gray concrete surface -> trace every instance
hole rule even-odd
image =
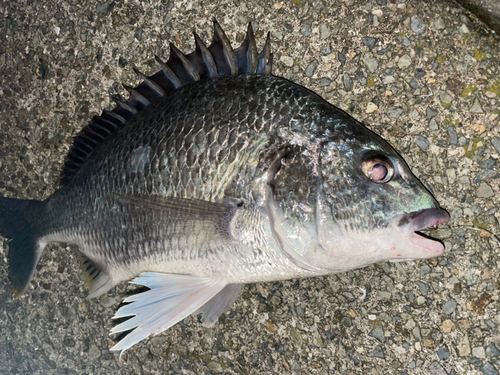
[[[56,189],[59,172],[72,138],[92,116],[110,106],[109,93],[125,93],[120,83],[137,84],[132,65],[149,73],[155,71],[154,54],[166,57],[169,40],[189,52],[193,47],[191,30],[195,28],[206,41],[211,35],[211,19],[217,18],[232,41],[242,42],[247,21],[253,21],[261,46],[266,32],[271,30],[276,73],[304,85],[350,113],[391,142],[452,215],[453,225],[433,233],[446,241],[446,256],[430,261],[381,264],[335,276],[246,286],[233,309],[212,329],[204,329],[192,316],[161,335],[144,341],[129,351],[121,362],[108,350],[112,344],[108,334],[113,313],[128,288],[124,285],[97,300],[88,301],[75,257],[65,246],[54,245],[46,249],[26,295],[16,301],[8,289],[5,243],[0,249],[0,373],[5,374],[409,374],[498,374],[500,367],[499,247],[487,233],[468,229],[473,225],[499,233],[500,79],[499,40],[458,5],[449,1],[378,0],[310,1],[151,1],[107,2],[63,0],[56,2],[0,2],[0,195],[44,199]]]

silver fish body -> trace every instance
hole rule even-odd
[[[18,295],[25,290],[43,249],[48,242],[61,241],[78,245],[91,297],[100,295],[119,283],[140,276],[133,282],[150,287],[149,291],[126,299],[132,303],[118,310],[116,318],[133,317],[111,330],[115,333],[134,330],[112,349],[122,351],[151,334],[157,334],[193,312],[202,312],[205,323],[209,326],[230,306],[239,293],[240,284],[337,273],[387,260],[423,259],[440,255],[444,250],[443,245],[414,232],[448,221],[448,215],[410,171],[403,159],[389,144],[348,115],[305,88],[267,73],[265,54],[256,55],[251,28],[243,46],[236,50],[228,50],[226,39],[216,27],[214,42],[207,50],[214,61],[198,67],[191,55],[174,54],[169,64],[161,66],[166,77],[174,73],[179,85],[169,92],[149,81],[149,88],[163,91],[155,101],[132,89],[128,105],[133,101],[134,116],[122,120],[116,130],[97,138],[90,133],[100,131],[95,124],[76,141],[71,160],[67,164],[63,186],[44,202],[0,199],[0,210],[10,214],[24,231],[31,229],[34,234],[21,240],[11,225],[0,219],[0,233],[11,240],[9,258],[12,284]],[[228,60],[229,73],[210,76],[210,70],[221,56]],[[190,82],[181,82],[185,72],[209,75]],[[206,48],[197,44],[198,55],[207,60]],[[29,267],[19,259],[23,250],[30,260]]]

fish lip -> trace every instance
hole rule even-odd
[[[450,215],[446,211],[441,208],[428,208],[418,211],[416,211],[401,215],[398,219],[398,223],[397,224],[398,228],[406,228],[410,229],[414,232],[423,230],[427,230],[438,225],[448,223],[450,220]]]
[[[399,231],[412,242],[416,246],[425,250],[427,255],[429,255],[424,257],[432,257],[442,255],[444,252],[444,246],[442,242],[436,239],[430,238],[419,233],[419,231],[428,230],[438,225],[448,223],[450,219],[449,213],[440,208],[430,208],[404,214],[398,218],[397,226]]]

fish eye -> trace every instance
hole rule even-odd
[[[383,156],[378,155],[365,159],[362,163],[361,168],[366,177],[376,183],[386,183],[390,181],[394,175],[395,169],[391,161],[387,158]]]

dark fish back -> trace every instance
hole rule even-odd
[[[111,111],[105,111],[99,116],[95,116],[89,124],[75,137],[73,145],[66,158],[60,182],[63,186],[67,184],[103,140],[112,135],[129,121],[140,115],[142,111],[153,103],[168,95],[184,85],[200,80],[227,75],[237,75],[259,73],[270,74],[272,67],[272,55],[270,51],[270,34],[268,34],[266,43],[261,53],[257,54],[255,38],[251,24],[248,25],[247,34],[245,40],[239,48],[233,50],[229,41],[219,24],[214,20],[214,34],[212,43],[208,48],[195,32],[196,50],[186,56],[170,43],[170,58],[166,63],[157,58],[162,70],[148,77],[135,69],[136,72],[144,81],[136,87],[124,86],[131,96],[126,100],[115,96],[116,108]]]

